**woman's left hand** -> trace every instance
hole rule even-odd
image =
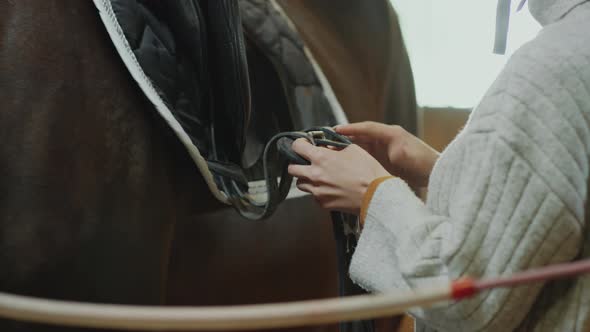
[[[291,175],[298,178],[297,187],[301,190],[312,194],[323,208],[351,213],[359,214],[362,199],[369,185],[374,179],[390,175],[381,164],[367,152],[357,145],[353,144],[341,150],[335,150],[314,146],[304,139],[297,139],[292,146],[293,150],[304,158],[311,162],[311,165],[290,165],[288,170]]]

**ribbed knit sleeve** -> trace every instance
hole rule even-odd
[[[401,179],[392,179],[382,182],[375,191],[367,209],[364,228],[349,271],[354,281],[370,291],[426,287],[436,283],[445,283],[464,275],[477,277],[505,275],[517,271],[573,259],[580,252],[583,236],[590,136],[588,124],[590,97],[588,85],[576,70],[590,71],[588,59],[575,59],[580,55],[574,52],[560,54],[563,49],[552,49],[550,43],[544,43],[545,50],[534,45],[524,48],[509,64],[475,111],[465,129],[441,156],[431,176],[427,204],[423,203]],[[544,284],[535,284],[522,287],[490,291],[465,301],[412,312],[420,322],[431,328],[446,331],[507,331],[517,328],[532,306]],[[546,57],[530,56],[544,50]],[[586,67],[576,68],[582,62]]]

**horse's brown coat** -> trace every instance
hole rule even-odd
[[[0,290],[46,297],[102,302],[154,304],[162,302],[186,304],[223,304],[279,301],[336,296],[335,263],[329,217],[306,197],[286,202],[272,219],[261,223],[246,222],[214,200],[187,154],[166,127],[162,125],[117,56],[91,2],[74,0],[0,0],[0,195]],[[397,25],[388,11],[384,17],[369,7],[352,7],[358,16],[348,22],[349,13],[326,8],[337,4],[328,0],[315,7],[296,1],[285,7],[315,52],[351,120],[369,119],[401,123],[410,128],[415,125],[415,104],[411,77],[407,60],[395,60],[402,46]],[[370,21],[375,40],[359,38],[350,22],[365,26]],[[0,320],[1,331],[30,331],[28,326]],[[388,9],[387,1],[357,1]],[[299,19],[307,16],[315,18],[308,26]],[[333,326],[302,330],[328,331]],[[357,0],[336,2],[353,6]],[[314,30],[320,40],[311,38]],[[335,20],[328,26],[323,20]]]

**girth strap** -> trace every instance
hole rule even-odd
[[[357,216],[338,212],[332,210],[331,214],[333,226],[333,231],[336,247],[339,293],[340,297],[366,294],[366,292],[352,281],[348,273],[352,257],[357,245],[357,238],[359,231],[359,221]],[[370,332],[374,331],[374,320],[360,320],[358,321],[341,322],[339,325],[339,332]]]
[[[242,216],[251,220],[261,220],[270,216],[281,202],[285,200],[291,188],[292,178],[287,171],[288,163],[303,164],[310,164],[291,150],[291,145],[294,140],[300,138],[306,139],[312,144],[318,146],[329,146],[343,148],[351,144],[349,139],[325,127],[317,127],[302,131],[282,132],[272,137],[266,144],[262,156],[264,179],[266,185],[267,199],[264,203],[256,200],[248,193],[248,185],[244,169],[233,163],[212,160],[208,161],[209,167],[217,176],[222,177],[227,189],[226,193],[231,203]]]
[[[267,187],[268,199],[262,206],[251,201],[244,192],[241,196],[229,196],[232,202],[241,215],[247,218],[256,220],[265,218],[271,215],[286,197],[291,187],[292,178],[287,171],[289,163],[307,165],[311,163],[295,153],[291,147],[294,140],[300,138],[306,139],[315,146],[330,146],[340,148],[344,148],[352,142],[346,137],[338,134],[329,128],[321,127],[300,131],[279,133],[270,139],[266,145],[263,154],[264,177]],[[346,296],[357,295],[367,293],[350,279],[348,271],[353,253],[356,247],[359,227],[358,216],[337,212],[331,212],[336,249],[338,272],[339,296]],[[370,332],[374,331],[373,321],[353,321],[340,323],[340,332]],[[238,172],[232,176],[231,182],[238,190],[241,176]],[[272,160],[279,163],[280,167],[269,167]],[[275,173],[276,169],[280,170],[280,177]],[[236,166],[232,168],[236,171],[240,168]]]

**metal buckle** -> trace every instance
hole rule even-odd
[[[325,133],[321,131],[308,131],[306,133],[311,144],[313,145],[317,145],[315,140],[318,139],[326,139]]]

